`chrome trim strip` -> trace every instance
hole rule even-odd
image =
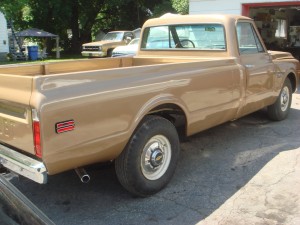
[[[0,144],[0,164],[1,164],[6,168],[18,174],[28,178],[38,183],[43,184],[47,183],[47,171],[45,165],[41,162],[37,160],[31,158],[27,156],[13,150],[7,147]]]
[[[38,113],[36,109],[32,109],[32,120],[35,121],[39,122],[39,120]]]

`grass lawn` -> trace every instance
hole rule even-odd
[[[80,54],[76,55],[66,54],[62,54],[61,57],[62,58],[56,59],[55,56],[50,56],[47,58],[42,60],[40,59],[32,61],[30,60],[23,61],[19,60],[15,61],[0,61],[0,65],[17,64],[25,64],[36,63],[53,62],[58,62],[68,60],[85,59],[86,59],[86,57],[82,57]]]

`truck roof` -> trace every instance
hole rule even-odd
[[[230,21],[234,21],[243,19],[244,20],[252,20],[251,18],[243,16],[237,15],[231,15],[211,14],[191,15],[179,15],[171,14],[173,15],[160,17],[158,18],[150,19],[145,22],[144,27],[153,26],[163,25],[174,24],[196,23],[220,23],[224,24],[229,22]]]

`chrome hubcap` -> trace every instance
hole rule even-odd
[[[289,91],[288,87],[284,87],[281,94],[281,109],[282,111],[286,111],[288,107],[289,103]]]
[[[167,170],[169,166],[171,158],[171,145],[169,141],[165,136],[161,135],[157,135],[153,137],[146,143],[146,144],[143,150],[141,158],[141,166],[142,172],[145,178],[149,180],[156,180],[163,176]]]
[[[164,156],[162,150],[158,148],[159,149],[155,149],[151,154],[150,160],[150,164],[154,167],[160,166],[163,162]]]

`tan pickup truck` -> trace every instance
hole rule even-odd
[[[288,53],[267,51],[252,20],[248,18],[239,16],[177,16],[147,20],[143,27],[138,53],[135,57],[119,58],[91,59],[44,64],[0,66],[0,162],[6,168],[40,183],[46,183],[47,176],[75,169],[85,183],[89,178],[84,170],[84,166],[101,162],[114,161],[117,176],[121,184],[131,193],[138,196],[147,196],[158,192],[170,181],[179,158],[180,147],[178,134],[188,136],[225,122],[237,119],[243,116],[266,107],[270,118],[278,121],[286,118],[290,110],[292,94],[296,90],[299,71],[299,62]]]
[[[107,56],[111,58],[113,49],[119,46],[125,46],[135,37],[133,32],[131,31],[113,31],[108,33],[107,33],[101,41],[92,42],[83,44],[82,47],[82,53],[81,51],[82,56],[93,57],[103,57]]]

